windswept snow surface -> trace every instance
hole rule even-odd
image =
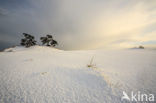
[[[136,92],[139,91],[147,94],[151,93],[156,95],[156,51],[152,50],[107,50],[73,51],[63,51],[48,47],[35,46],[30,48],[26,48],[20,47],[10,48],[0,53],[0,103],[131,103],[128,101],[120,101],[124,90],[128,95],[132,91]],[[87,67],[90,63],[91,59],[93,67]]]

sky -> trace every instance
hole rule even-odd
[[[48,34],[53,34],[54,39],[58,41],[58,48],[65,50],[98,49],[113,48],[130,48],[142,45],[146,47],[151,47],[156,48],[156,0],[0,0],[0,49],[6,48],[10,46],[19,45],[20,43],[20,39],[23,38],[22,33],[28,33],[34,35],[39,44],[41,44],[39,38]]]

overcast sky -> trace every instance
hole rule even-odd
[[[91,49],[114,48],[129,48],[140,45],[143,45],[147,47],[156,47],[156,0],[0,0],[0,49],[10,46],[15,45],[20,45],[20,41],[23,32],[29,33],[35,36],[36,40],[39,41],[39,37],[51,33],[56,40],[57,40],[59,44],[58,48],[69,50],[78,49]]]

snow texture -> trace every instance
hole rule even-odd
[[[0,53],[0,103],[131,103],[128,101],[121,101],[122,93],[125,90],[128,94],[132,91],[140,91],[143,93],[151,93],[156,95],[156,50],[131,50],[133,49],[125,50],[97,50],[75,51],[66,51],[58,50],[53,48],[41,46],[35,46],[30,48],[18,47],[10,48]]]

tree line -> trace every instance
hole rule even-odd
[[[38,41],[36,41],[34,36],[31,35],[26,33],[23,33],[24,37],[25,38],[21,39],[21,43],[20,43],[22,46],[29,47],[36,45],[36,42]],[[40,39],[42,43],[42,45],[50,46],[54,47],[59,44],[57,42],[57,41],[53,39],[52,35],[48,35],[50,34],[46,35],[45,37],[40,37]]]

